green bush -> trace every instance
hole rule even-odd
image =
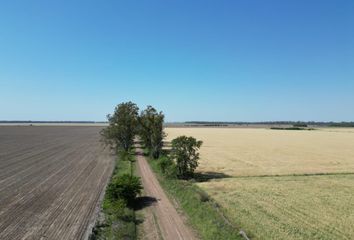
[[[124,211],[124,208],[126,208],[126,205],[125,200],[121,199],[113,201],[111,201],[107,199],[105,199],[103,203],[103,208],[107,214],[117,216],[123,215]]]
[[[139,177],[133,176],[128,175],[130,174],[123,174],[123,175],[115,177],[108,186],[107,189],[107,194],[108,196],[112,201],[121,199],[123,200],[129,205],[133,204],[134,201],[138,194],[140,194],[142,189],[142,185]]]
[[[177,176],[177,169],[176,165],[173,161],[173,160],[169,158],[164,156],[165,157],[161,157],[158,161],[158,165],[160,169],[164,176],[171,178],[176,178]]]
[[[174,162],[170,159],[166,157],[163,157],[158,160],[158,164],[160,168],[162,173],[165,174],[168,167],[172,165],[173,163]]]
[[[198,193],[200,201],[202,202],[206,202],[210,201],[210,197],[209,196],[206,192],[202,190],[197,190],[199,191],[195,191]]]

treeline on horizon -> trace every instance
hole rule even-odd
[[[232,122],[212,121],[186,121],[185,124],[195,125],[214,126],[218,126],[239,125],[295,125],[293,126],[300,125],[313,125],[320,126],[339,127],[354,127],[354,122],[326,122],[306,121],[274,121],[254,122]]]

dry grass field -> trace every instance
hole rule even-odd
[[[49,127],[1,126],[0,131],[0,239],[4,240],[29,239],[85,239],[87,235],[87,228],[92,222],[95,210],[98,205],[99,199],[112,172],[114,160],[107,150],[103,149],[99,141],[99,131],[102,127],[79,127],[75,126],[65,127],[61,126]]]
[[[238,227],[243,229],[254,239],[354,239],[354,173],[354,149],[354,129],[321,129],[313,131],[295,131],[260,129],[234,128],[166,128],[169,140],[180,135],[190,135],[204,141],[201,151],[200,165],[197,171],[222,173],[227,174],[231,178],[216,179],[197,184],[203,189],[225,209],[226,216]],[[310,175],[328,173],[330,175]]]
[[[238,128],[166,128],[167,140],[170,140],[180,135],[192,136],[204,141],[201,151],[201,160],[198,170],[203,171],[220,172],[228,175],[235,176],[276,175],[298,174],[309,173],[331,173],[354,172],[354,129],[348,129],[344,130],[338,129],[326,129],[311,131],[295,131],[260,129]]]
[[[354,239],[354,175],[322,175],[320,176],[298,176],[230,178],[225,180],[200,183],[200,186],[205,190],[222,206],[227,210],[228,216],[236,225],[241,226],[254,239]]]

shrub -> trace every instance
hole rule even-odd
[[[176,178],[177,176],[177,170],[176,165],[173,161],[173,160],[167,157],[163,157],[159,159],[158,164],[159,167],[161,171],[164,175],[165,176],[169,178]]]
[[[112,182],[108,185],[107,190],[107,194],[109,198],[113,200],[117,200],[121,199],[125,201],[128,205],[131,205],[134,201],[138,194],[140,194],[142,189],[142,185],[139,177],[133,176],[128,175],[130,174],[125,174],[112,179]]]
[[[197,192],[199,196],[200,201],[202,202],[206,202],[210,201],[210,197],[209,196],[205,191],[201,190],[199,191],[197,191]]]
[[[105,199],[104,203],[103,201],[103,207],[106,212],[111,215],[118,216],[122,215],[126,206],[125,200],[121,199],[119,199],[115,201],[109,201],[108,199]]]
[[[158,166],[160,167],[162,173],[165,174],[168,167],[173,164],[173,161],[170,159],[166,157],[161,157],[163,158],[160,158],[158,162]]]

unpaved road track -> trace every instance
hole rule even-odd
[[[157,179],[152,171],[143,154],[143,150],[137,147],[137,162],[138,172],[141,177],[144,189],[145,195],[151,198],[156,198],[157,201],[150,206],[152,213],[156,219],[161,235],[164,240],[189,240],[196,239],[193,233],[189,227],[185,223],[182,218],[178,213],[175,208],[166,195],[160,185]]]
[[[39,127],[12,126],[8,127],[0,126],[0,240],[33,239],[48,239],[52,240],[61,239],[82,239],[87,237],[87,227],[93,221],[98,202],[113,169],[114,160],[108,151],[104,149],[99,141],[99,133],[100,127],[79,127],[75,126],[65,127],[61,126]]]

